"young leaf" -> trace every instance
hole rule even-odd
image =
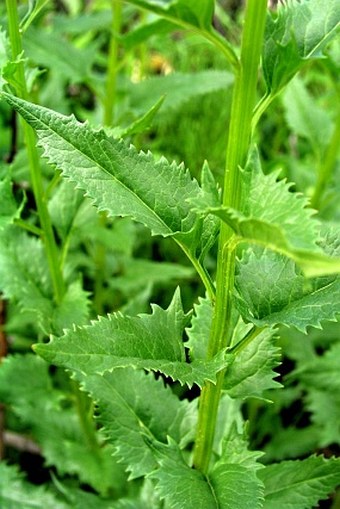
[[[336,35],[340,19],[340,11],[337,0],[330,0],[326,2],[322,0],[290,0],[278,5],[277,14],[270,14],[267,19],[263,57],[263,70],[268,92],[273,95],[279,92],[291,79],[307,60],[318,57],[322,57],[322,53],[327,43]]]
[[[38,486],[31,484],[24,479],[22,474],[18,471],[16,467],[8,465],[4,462],[0,462],[0,507],[8,509],[45,509],[49,508],[58,509],[70,509],[69,505],[59,499],[53,491],[48,489],[44,486]]]
[[[178,291],[176,292],[169,307],[166,311],[153,304],[153,312],[150,316],[145,314],[134,317],[130,317],[119,314],[110,315],[106,318],[101,318],[90,326],[81,327],[68,331],[60,338],[53,338],[49,344],[38,344],[33,347],[37,353],[52,363],[88,374],[95,373],[101,373],[119,367],[131,367],[162,372],[167,376],[191,386],[195,383],[202,387],[205,379],[215,381],[216,373],[222,369],[225,364],[223,352],[212,360],[207,362],[198,360],[190,364],[185,361],[185,353],[182,338],[183,331],[188,319],[183,312]]]
[[[129,216],[144,224],[156,235],[168,236],[178,232],[189,232],[194,225],[196,219],[186,200],[198,195],[199,188],[197,182],[191,179],[189,173],[181,166],[170,164],[163,158],[156,163],[151,154],[138,153],[132,145],[128,146],[121,140],[109,139],[103,130],[94,131],[86,124],[81,124],[71,117],[66,117],[47,109],[26,102],[4,93],[4,97],[37,131],[40,143],[44,147],[46,157],[60,168],[64,174],[91,197],[100,211],[107,211],[109,215]]]
[[[285,461],[281,463],[270,465],[259,471],[259,476],[265,484],[265,501],[262,509],[276,509],[283,506],[287,509],[309,509],[314,506],[336,488],[340,481],[340,458],[333,458],[326,460],[321,456],[313,456],[301,461]]]
[[[192,409],[187,401],[180,402],[169,387],[164,386],[162,379],[156,380],[152,374],[146,374],[141,371],[130,368],[116,368],[111,373],[107,372],[103,375],[92,375],[84,376],[79,373],[75,375],[82,385],[95,401],[98,409],[98,419],[104,427],[104,432],[108,442],[114,446],[114,453],[119,462],[123,464],[130,473],[130,480],[147,474],[155,468],[156,464],[151,450],[143,438],[145,434],[162,442],[166,442],[166,437],[170,436],[179,443],[184,437],[183,447],[190,438],[190,431],[189,426],[195,428],[195,424],[190,417]]]

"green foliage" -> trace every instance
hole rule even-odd
[[[340,246],[337,177],[339,172],[337,86],[339,47],[336,40],[340,10],[335,0],[288,0],[269,11],[266,0],[249,0],[235,13],[230,2],[198,0],[127,0],[51,3],[39,0],[20,5],[10,0],[0,5],[0,276],[0,446],[0,507],[6,509],[47,508],[84,509],[313,509],[339,486],[340,404],[339,364]],[[337,496],[328,499],[330,509],[337,508]],[[266,92],[256,105],[257,90]],[[263,115],[272,101],[271,115]],[[286,86],[280,101],[273,101]]]

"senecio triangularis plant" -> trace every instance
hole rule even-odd
[[[8,317],[3,333],[14,336],[0,365],[0,395],[8,429],[30,438],[51,473],[38,485],[26,478],[10,454],[0,462],[0,505],[2,509],[50,508],[115,509],[312,509],[329,496],[327,507],[339,508],[335,491],[340,479],[340,458],[336,457],[340,441],[340,336],[315,340],[315,331],[336,320],[340,309],[340,238],[337,211],[331,217],[324,200],[336,177],[339,134],[339,103],[336,99],[336,61],[340,6],[338,0],[286,0],[271,8],[265,0],[248,0],[239,12],[242,19],[235,30],[217,30],[217,15],[227,18],[227,7],[214,0],[111,0],[112,21],[106,82],[86,78],[87,65],[99,47],[88,35],[51,50],[51,61],[63,62],[58,78],[86,82],[104,112],[101,128],[36,104],[39,85],[56,78],[31,64],[59,34],[45,35],[42,20],[47,2],[38,1],[18,6],[16,0],[7,0],[1,14],[1,112],[17,112],[25,147],[1,164],[0,200],[0,286]],[[118,126],[114,114],[119,96],[119,45],[124,43],[123,21],[134,13],[140,16],[141,26],[134,29],[144,45],[151,34],[192,33],[208,42],[224,61],[226,70],[197,71],[208,94],[215,88],[233,87],[223,179],[217,180],[206,161],[197,179],[184,166],[143,149],[141,134],[157,115],[164,100],[151,89],[158,78],[143,83],[157,102],[129,126]],[[298,134],[310,138],[315,151],[309,161],[308,186],[304,189],[286,179],[277,165],[264,164],[262,123],[282,114],[282,107]],[[201,293],[185,304],[180,286],[166,305],[152,304],[148,312],[138,312],[138,303],[152,294],[145,284],[144,292],[133,294],[135,277],[106,281],[100,269],[115,242],[126,270],[139,267],[144,281],[195,278]],[[187,265],[128,259],[131,231],[145,232],[174,241]],[[308,87],[321,64],[334,88],[332,112],[324,111]],[[311,421],[304,428],[281,426],[278,415],[295,398],[305,400]],[[121,286],[131,302],[107,308],[107,293]],[[283,353],[296,365],[287,378],[278,378]],[[28,168],[25,194],[20,190],[20,164]],[[174,90],[180,92],[185,75],[178,74]],[[318,133],[326,116],[328,137]],[[195,76],[185,90],[195,95]],[[300,97],[301,107],[288,104]],[[72,34],[79,34],[75,20]],[[82,277],[81,267],[89,271]]]

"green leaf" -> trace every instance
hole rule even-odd
[[[312,96],[300,78],[296,77],[289,85],[286,90],[283,97],[283,103],[285,110],[285,116],[288,124],[291,130],[298,135],[308,139],[310,142],[315,153],[320,154],[325,146],[329,143],[333,130],[333,124],[329,112],[319,106],[315,97]]]
[[[83,201],[83,197],[81,192],[74,189],[74,185],[66,180],[63,180],[54,193],[48,205],[48,209],[53,223],[57,230],[60,237],[65,241],[72,229],[76,220],[76,216],[81,204]]]
[[[151,306],[154,312],[150,315],[143,314],[136,317],[130,317],[119,314],[110,315],[106,318],[100,318],[90,326],[81,327],[68,331],[60,338],[52,338],[49,344],[38,344],[34,346],[35,351],[51,363],[88,374],[95,373],[101,373],[119,367],[132,367],[161,372],[175,380],[179,380],[183,384],[191,386],[195,383],[202,387],[205,380],[215,381],[216,373],[225,366],[224,351],[210,361],[197,360],[190,364],[185,361],[185,352],[182,340],[182,334],[188,318],[183,312],[179,292],[176,292],[168,309],[164,310],[155,305]]]
[[[200,509],[232,509],[236,507],[242,509],[253,509],[260,508],[262,496],[261,482],[257,479],[255,471],[259,466],[255,463],[258,453],[251,453],[244,451],[232,455],[228,461],[223,457],[215,466],[208,477],[203,476],[200,472],[189,467],[184,460],[180,451],[173,441],[169,440],[169,446],[154,442],[149,442],[153,449],[159,468],[148,476],[157,481],[156,488],[162,498],[174,509],[190,509],[194,507]]]
[[[232,73],[218,70],[205,70],[192,73],[183,73],[177,72],[164,76],[154,76],[135,84],[129,85],[127,91],[129,94],[131,108],[138,113],[143,113],[154,105],[156,98],[165,97],[160,114],[164,114],[170,111],[178,110],[193,98],[226,89],[232,85],[234,79]]]
[[[340,10],[337,0],[330,0],[326,2],[322,0],[291,0],[278,5],[277,14],[273,13],[268,15],[265,36],[265,41],[263,53],[263,70],[268,92],[274,95],[282,89],[307,60],[318,57],[322,57],[322,53],[327,43],[336,35],[340,19]]]
[[[247,337],[253,330],[241,322],[235,328],[233,343],[229,354],[227,349],[226,360],[228,364],[224,380],[223,388],[231,398],[245,399],[251,397],[263,398],[263,394],[266,390],[280,387],[279,383],[272,379],[278,375],[272,370],[280,364],[280,349],[274,345],[274,338],[275,330],[271,329],[256,331],[253,337]],[[186,329],[189,340],[186,344],[190,351],[190,357],[204,359],[207,353],[212,317],[212,307],[209,300],[199,298],[199,304],[195,306],[195,314],[192,320],[191,328]]]
[[[21,206],[18,206],[12,192],[12,184],[11,179],[8,173],[4,178],[0,180],[0,230],[4,229],[8,225],[14,222],[14,220],[20,217],[21,210],[24,202],[23,201]]]
[[[151,154],[138,153],[132,145],[128,146],[121,140],[109,139],[104,131],[94,131],[86,124],[81,124],[71,117],[65,117],[57,113],[21,100],[7,94],[2,95],[37,131],[40,141],[50,162],[56,164],[68,178],[74,182],[91,197],[100,211],[107,211],[109,215],[129,216],[144,224],[156,235],[168,236],[178,232],[189,232],[193,227],[196,219],[185,199],[198,195],[199,186],[196,181],[191,179],[188,172],[181,166],[170,164],[163,158],[156,163]]]
[[[307,206],[309,201],[298,193],[292,193],[290,189],[293,184],[287,184],[285,180],[278,181],[279,172],[274,172],[268,175],[264,175],[261,168],[258,153],[254,150],[251,154],[243,173],[244,187],[244,202],[242,211],[238,211],[229,207],[212,207],[202,192],[196,203],[194,211],[204,214],[210,213],[219,217],[231,227],[240,238],[239,242],[255,243],[269,248],[293,259],[302,269],[307,277],[340,272],[340,258],[333,258],[322,252],[317,243],[319,224],[312,216],[315,212]]]
[[[112,458],[112,449],[107,446],[101,446],[99,435],[97,448],[93,449],[93,444],[89,444],[85,435],[79,418],[74,400],[74,394],[66,390],[62,391],[53,387],[51,378],[48,372],[49,366],[41,359],[31,354],[23,356],[9,356],[2,362],[0,372],[0,399],[10,407],[24,425],[29,427],[34,438],[42,448],[42,452],[48,465],[54,465],[60,474],[78,475],[80,480],[92,486],[98,491],[105,494],[113,487],[118,491],[124,484],[124,475],[121,469]]]
[[[84,376],[79,373],[75,375],[85,389],[95,401],[98,409],[98,419],[104,427],[104,432],[108,442],[114,446],[114,453],[119,462],[123,464],[130,473],[130,480],[145,475],[153,470],[156,465],[152,452],[142,437],[146,434],[166,443],[166,437],[170,436],[184,446],[193,438],[192,433],[195,428],[195,423],[192,418],[192,406],[186,401],[180,401],[164,383],[161,379],[156,380],[152,374],[146,374],[141,371],[130,368],[117,368],[111,373],[107,372],[103,375],[90,375]]]
[[[23,38],[25,53],[32,61],[41,66],[59,74],[65,80],[69,80],[73,83],[80,83],[86,81],[89,75],[91,65],[94,61],[97,50],[97,46],[93,44],[81,49],[77,48],[64,37],[57,33],[38,29],[31,25]]]
[[[251,397],[263,399],[265,391],[281,387],[280,383],[273,379],[279,375],[273,370],[280,365],[281,357],[280,349],[275,344],[275,330],[267,328],[261,331],[255,331],[254,337],[249,336],[249,341],[247,344],[247,335],[243,341],[234,346],[231,350],[235,357],[228,367],[224,379],[223,389],[233,398],[245,399]]]
[[[303,278],[292,261],[278,254],[264,250],[265,251],[246,252],[238,267],[238,272],[235,283],[236,293],[236,302],[239,310],[244,320],[250,321],[259,327],[272,326],[279,323],[288,326],[292,326],[305,333],[308,326],[321,328],[321,324],[323,320],[335,321],[340,308],[340,277],[324,280],[320,278],[310,281]]]
[[[131,3],[137,6],[151,11],[176,23],[195,26],[199,28],[210,29],[214,10],[214,0],[127,0]]]
[[[320,456],[313,456],[301,461],[285,461],[281,463],[270,465],[261,470],[258,475],[264,483],[265,487],[265,501],[262,509],[276,509],[279,507],[285,507],[285,509],[309,509],[315,506],[320,500],[324,499],[336,488],[340,481],[340,458],[333,458],[326,460]]]
[[[49,508],[58,509],[69,509],[68,505],[60,500],[52,490],[48,490],[45,486],[38,486],[28,483],[19,472],[16,467],[10,466],[3,462],[0,462],[0,506],[4,509],[45,509]]]

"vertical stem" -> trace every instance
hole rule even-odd
[[[112,124],[114,117],[114,107],[116,99],[117,79],[117,68],[118,58],[119,42],[118,37],[121,31],[122,19],[122,0],[111,0],[112,10],[112,20],[111,33],[109,47],[108,66],[106,88],[106,93],[104,107],[104,124],[109,126]]]
[[[62,299],[64,291],[64,285],[59,263],[59,255],[50,218],[48,211],[44,192],[40,167],[39,155],[36,146],[36,138],[33,129],[25,122],[23,122],[24,137],[27,150],[32,186],[35,200],[43,234],[43,239],[54,291],[54,295],[56,303],[60,303]],[[22,45],[17,8],[17,4],[15,0],[6,0],[9,28],[9,34],[13,61],[15,60],[22,54]],[[18,96],[26,100],[28,99],[28,94],[25,77],[23,63],[19,62],[17,72],[17,80],[18,84],[17,91]]]
[[[245,13],[245,20],[242,38],[240,64],[236,76],[233,94],[230,125],[226,158],[226,167],[223,196],[223,205],[239,209],[241,205],[242,190],[240,168],[245,164],[251,137],[252,113],[255,103],[259,64],[262,47],[267,5],[267,0],[248,0]],[[232,334],[231,325],[232,293],[234,285],[235,259],[236,240],[228,226],[222,222],[219,242],[216,283],[216,302],[214,310],[211,334],[208,349],[208,358],[212,357],[218,352],[229,345]],[[214,437],[218,409],[225,371],[218,373],[216,386],[207,382],[202,391],[200,402],[197,434],[194,453],[194,466],[205,474],[208,472]]]

